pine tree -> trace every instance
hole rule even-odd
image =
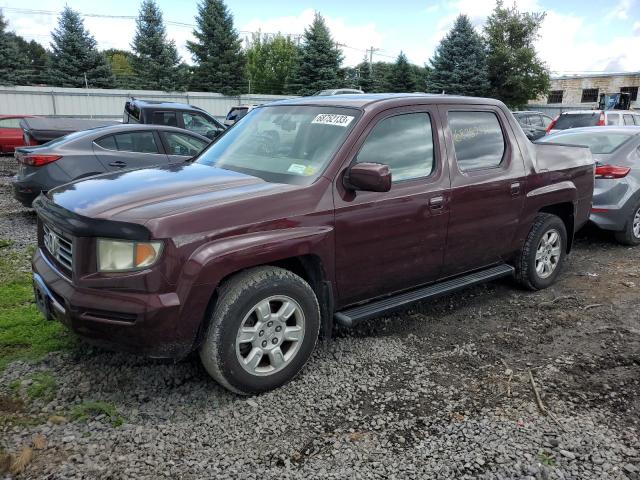
[[[53,42],[51,43],[52,53],[50,75],[50,82],[55,85],[65,87],[85,87],[85,75],[89,87],[96,88],[112,88],[114,84],[114,78],[110,67],[104,55],[97,50],[96,41],[92,35],[85,29],[83,21],[78,13],[67,6],[63,10],[59,18],[58,27],[52,32]]]
[[[434,56],[430,61],[432,69],[429,74],[428,91],[435,93],[442,93],[472,96],[485,96],[489,94],[489,87],[486,58],[486,50],[482,38],[474,29],[467,15],[459,15],[452,29],[441,42],[436,49]]]
[[[535,41],[544,18],[544,13],[520,13],[515,5],[508,9],[504,7],[502,1],[498,1],[493,13],[487,18],[485,29],[488,47],[488,76],[494,96],[504,102],[511,107],[518,107],[526,104],[529,99],[534,99],[548,91],[550,85],[549,72],[545,64],[537,56],[534,45]]]
[[[404,93],[409,92],[415,92],[417,88],[417,82],[415,76],[415,71],[412,65],[408,61],[406,55],[401,51],[391,70],[390,82],[389,86],[391,91]]]
[[[343,59],[342,53],[332,38],[329,30],[322,16],[316,12],[313,22],[304,32],[304,37],[298,69],[296,82],[302,95],[309,95],[321,90],[341,87],[338,72]]]
[[[134,72],[140,85],[144,88],[155,90],[175,91],[183,87],[180,75],[180,60],[174,40],[167,40],[166,30],[161,11],[154,0],[143,0],[136,21],[136,32],[131,47],[134,53],[131,62]]]
[[[198,14],[196,18],[196,28],[193,32],[196,41],[187,41],[187,47],[192,54],[195,64],[190,85],[192,90],[201,91],[217,92],[227,95],[237,95],[247,88],[247,83],[244,78],[245,68],[245,61],[242,51],[240,38],[233,24],[233,18],[222,0],[202,0],[198,7]]]
[[[24,54],[20,49],[16,41],[16,36],[12,33],[7,31],[8,24],[0,10],[0,85],[14,85],[26,82],[25,79],[29,72],[24,68],[27,60]]]

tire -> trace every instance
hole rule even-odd
[[[218,298],[209,321],[209,326],[199,353],[204,368],[222,386],[238,394],[249,395],[268,391],[284,385],[293,379],[311,356],[319,335],[320,323],[320,310],[317,298],[310,285],[297,275],[285,269],[274,267],[256,267],[235,275],[220,287]],[[243,327],[243,337],[239,336]]]
[[[640,206],[636,206],[632,211],[626,222],[625,229],[619,232],[615,232],[615,238],[620,244],[628,246],[636,246],[640,244]]]
[[[535,218],[532,226],[518,257],[516,264],[516,278],[526,289],[537,290],[547,288],[555,282],[563,266],[566,254],[567,238],[566,228],[563,221],[554,214],[540,213]],[[542,254],[541,258],[537,258],[540,252]],[[557,239],[552,234],[557,234]]]

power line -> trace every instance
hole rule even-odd
[[[60,12],[49,10],[36,9],[13,7],[0,7],[4,11],[29,15],[46,15],[57,16]],[[303,35],[299,33],[265,32],[258,31],[258,32],[240,30],[238,33],[245,36],[248,41],[248,36],[257,34],[266,35],[281,35],[292,38],[299,43]],[[86,13],[78,12],[79,16],[90,18],[99,18],[135,21],[138,16],[128,15],[114,15]],[[196,24],[169,20],[165,20],[165,24],[169,25],[187,28],[197,28]],[[363,52],[364,53],[369,53],[369,49],[365,49],[354,47],[340,43],[336,43],[341,47]],[[386,55],[378,52],[383,49],[374,49],[373,53],[377,56],[394,59],[398,56]],[[45,35],[22,35],[24,36],[42,38],[50,38]]]

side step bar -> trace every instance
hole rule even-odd
[[[514,275],[515,269],[510,265],[503,264],[446,281],[388,297],[341,311],[334,314],[335,321],[342,326],[351,327],[360,321],[367,320],[417,301],[433,298],[450,293],[481,283],[500,278]]]

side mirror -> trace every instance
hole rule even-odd
[[[350,190],[355,190],[381,192],[386,192],[391,189],[392,177],[391,171],[387,165],[375,163],[357,163],[348,169],[343,179],[344,187]]]

